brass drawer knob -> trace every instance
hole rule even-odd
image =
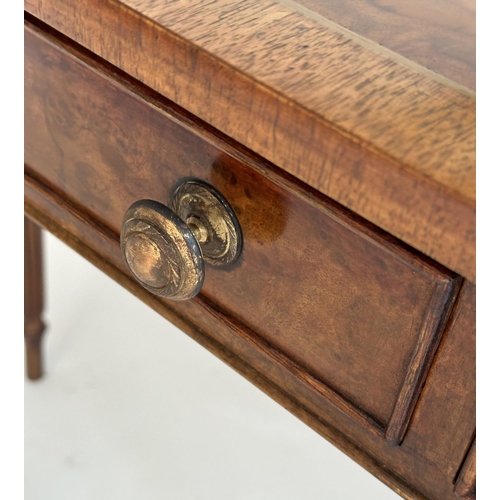
[[[132,204],[125,214],[123,221],[120,242],[123,255],[129,269],[139,282],[152,293],[174,300],[187,300],[198,294],[203,285],[205,273],[205,263],[218,267],[228,266],[237,260],[242,250],[242,236],[240,226],[234,212],[221,194],[203,181],[191,179],[183,182],[174,191],[170,208],[156,201],[148,200],[140,200]]]

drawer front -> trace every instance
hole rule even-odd
[[[151,95],[131,91],[127,82],[100,73],[50,43],[42,41],[37,33],[28,32],[26,43],[26,166],[118,235],[123,215],[133,202],[147,197],[168,204],[173,186],[182,178],[195,177],[209,182],[225,196],[237,214],[244,234],[244,249],[238,264],[228,271],[207,267],[205,283],[198,301],[223,313],[229,321],[252,336],[258,345],[352,419],[391,444],[400,444],[441,334],[444,322],[455,298],[460,279],[327,200],[322,199],[276,173],[275,169],[179,114],[167,104],[153,101]]]

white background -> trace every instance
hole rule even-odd
[[[46,378],[37,382],[25,382],[25,500],[212,500],[333,500],[396,500],[400,497],[226,365],[52,236],[45,233],[47,301],[45,317],[48,327],[45,339]]]

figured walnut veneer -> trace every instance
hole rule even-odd
[[[26,24],[26,156],[26,212],[54,232],[161,313],[180,322],[181,327],[266,390],[310,424],[407,498],[453,499],[453,482],[468,448],[473,427],[473,368],[469,367],[473,285],[432,260],[280,170],[113,67],[54,33]],[[122,218],[128,207],[138,199],[153,199],[167,204],[174,185],[187,176],[207,181],[223,194],[237,215],[245,239],[241,258],[229,269],[208,269],[201,294],[191,301],[172,304],[138,289],[120,253],[119,236]],[[443,398],[440,390],[444,385],[454,398]]]

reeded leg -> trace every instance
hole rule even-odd
[[[24,334],[26,351],[27,371],[28,379],[35,380],[41,377],[42,373],[41,344],[42,336],[45,326],[41,318],[43,307],[43,280],[42,259],[41,228],[25,216],[24,223],[24,314]]]

